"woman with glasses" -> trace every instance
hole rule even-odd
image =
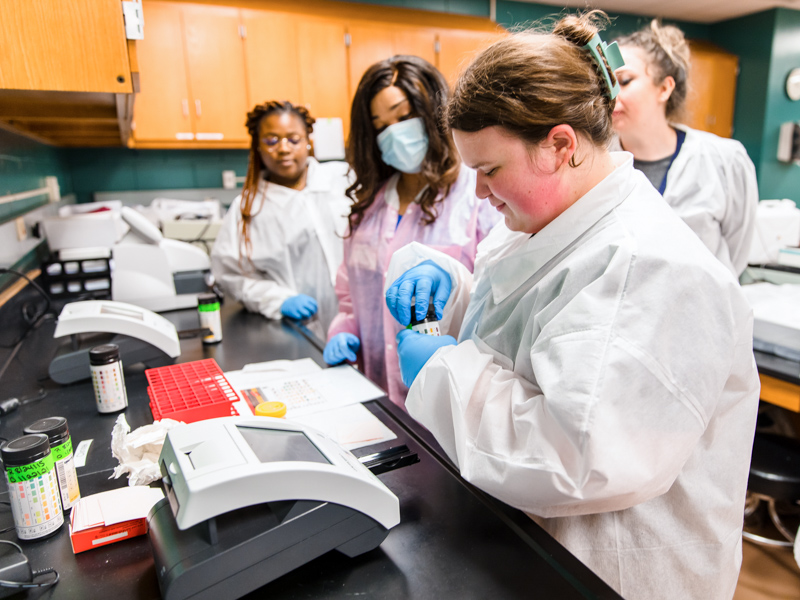
[[[323,336],[337,310],[337,300],[334,288],[336,270],[342,260],[342,238],[346,230],[350,201],[346,194],[348,165],[343,162],[318,163],[311,155],[310,138],[314,121],[306,109],[288,102],[270,101],[255,107],[247,116],[246,124],[251,137],[249,164],[241,195],[235,199],[227,213],[211,253],[212,271],[226,293],[243,303],[248,310],[258,312],[271,319],[282,318],[305,319],[317,314],[320,326],[318,333]]]
[[[402,407],[407,390],[400,376],[394,339],[400,327],[387,311],[384,301],[384,274],[394,251],[411,242],[417,242],[444,252],[472,270],[477,245],[500,218],[492,207],[475,196],[475,171],[462,166],[451,137],[446,132],[439,118],[450,93],[445,79],[430,63],[418,57],[400,55],[373,64],[361,78],[352,104],[348,159],[357,179],[347,192],[354,200],[349,217],[349,231],[344,246],[344,260],[337,275],[336,290],[339,297],[339,312],[329,330],[324,359],[329,365],[356,360],[360,350],[364,374],[387,391],[391,400]]]

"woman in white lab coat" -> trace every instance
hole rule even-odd
[[[622,148],[634,154],[634,167],[643,171],[668,203],[720,261],[738,277],[746,266],[755,227],[755,213],[759,198],[754,165],[740,142],[689,128],[678,123],[684,112],[688,90],[690,50],[682,32],[674,26],[661,26],[655,19],[648,27],[618,40],[625,65],[616,72],[621,87],[613,117],[613,123]]]
[[[212,272],[227,294],[242,302],[247,309],[275,320],[284,316],[296,319],[305,319],[316,315],[312,329],[323,338],[339,307],[334,288],[336,271],[342,260],[342,237],[346,231],[350,202],[345,192],[348,186],[348,165],[343,162],[320,163],[310,156],[310,141],[314,120],[305,108],[286,102],[271,101],[257,106],[248,114],[247,125],[251,138],[250,159],[242,193],[229,208],[211,253]]]
[[[731,600],[740,566],[743,509],[760,383],[752,355],[752,314],[737,282],[663,201],[626,153],[610,153],[613,78],[602,55],[596,63],[585,46],[601,44],[590,14],[561,20],[552,34],[516,34],[498,42],[477,56],[460,78],[445,116],[465,165],[478,169],[477,189],[505,218],[479,246],[473,275],[448,257],[415,243],[394,254],[387,277],[387,305],[400,323],[408,323],[410,299],[426,306],[429,292],[445,310],[439,327],[459,339],[401,331],[397,337],[400,368],[409,390],[406,405],[409,414],[429,429],[469,482],[528,514],[627,600],[688,599]]]

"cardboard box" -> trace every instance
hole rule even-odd
[[[148,530],[146,517],[107,526],[98,526],[74,532],[71,518],[70,523],[70,538],[74,554],[134,537],[146,534]]]
[[[73,552],[77,553],[145,534],[148,529],[146,517],[153,505],[165,496],[160,489],[141,486],[133,486],[96,494],[81,498],[71,509],[69,529]]]

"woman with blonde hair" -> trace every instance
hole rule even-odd
[[[212,271],[225,292],[244,304],[247,309],[275,320],[284,316],[294,319],[307,319],[315,315],[319,322],[316,333],[323,337],[338,308],[334,287],[335,273],[342,259],[342,237],[346,229],[350,202],[346,194],[348,165],[343,162],[318,163],[310,154],[314,120],[305,108],[288,102],[271,101],[256,106],[247,116],[247,127],[251,137],[249,164],[241,195],[234,200],[226,215],[211,253]]]
[[[595,21],[601,13],[562,18],[551,33],[513,34],[479,54],[460,77],[445,114],[464,164],[477,170],[477,195],[488,200],[505,218],[480,245],[473,274],[445,255],[414,243],[394,254],[387,275],[386,304],[401,326],[409,322],[412,298],[425,307],[431,295],[443,308],[440,338],[404,330],[396,336],[400,370],[409,390],[405,406],[410,414],[432,433],[467,481],[526,513],[628,600],[688,599],[731,600],[740,566],[743,511],[760,385],[752,354],[752,313],[737,281],[670,209],[625,152],[610,152],[618,54],[601,40]]]
[[[759,197],[754,166],[741,143],[679,124],[685,112],[689,89],[690,49],[680,29],[670,25],[664,26],[653,20],[649,26],[617,40],[626,64],[616,72],[621,87],[613,117],[613,123],[623,149],[633,154],[635,167],[645,174],[664,199],[701,239],[713,254],[738,277],[746,266],[755,227],[755,213]]]

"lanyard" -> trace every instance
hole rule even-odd
[[[684,131],[676,129],[677,137],[677,142],[676,149],[672,156],[668,165],[662,181],[658,189],[659,193],[663,196],[666,186],[667,177],[670,169],[675,159],[679,153],[686,136],[686,134]]]

